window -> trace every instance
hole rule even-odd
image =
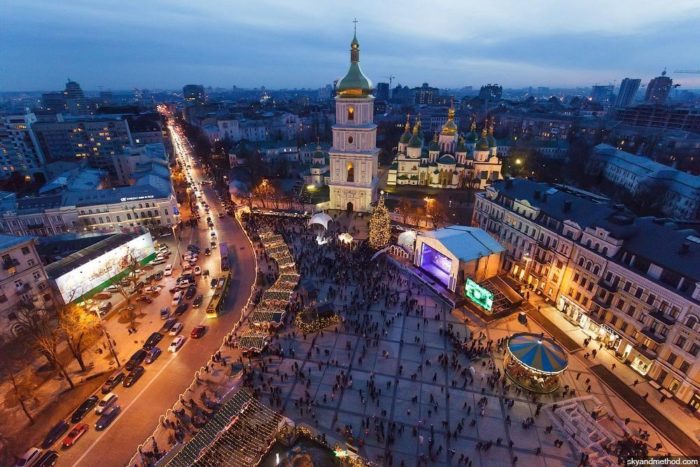
[[[624,300],[620,299],[617,302],[616,307],[621,310],[622,310],[625,304]]]
[[[673,354],[675,353],[670,353],[668,357],[667,356],[667,361],[670,365],[674,365],[674,364],[677,359],[677,355]]]
[[[347,110],[347,117],[348,121],[354,121],[354,116],[355,110],[353,106],[349,106]]]
[[[692,315],[687,318],[686,323],[685,323],[687,327],[692,328],[697,324],[698,320],[698,318]]]
[[[693,343],[689,349],[688,352],[694,356],[697,357],[699,352],[700,352],[700,345],[697,343]]]
[[[675,342],[675,345],[681,348],[683,348],[687,340],[685,336],[682,335],[678,337]]]
[[[690,364],[686,361],[683,361],[679,367],[680,372],[684,373],[688,373],[687,372],[690,367]]]
[[[132,220],[131,214],[127,213],[127,218],[128,220]]]
[[[576,282],[578,282],[580,277],[579,273],[575,273],[574,278],[573,276],[573,281]]]
[[[33,259],[29,259],[27,262],[28,266],[34,266],[35,262]]]
[[[30,249],[27,247],[22,247],[22,249],[21,250],[24,255],[26,255],[30,254]]]
[[[643,296],[644,290],[640,287],[636,289],[634,296],[637,298],[641,298],[642,294]]]
[[[653,305],[656,299],[656,296],[653,294],[649,294],[647,298],[646,303],[650,305]]]
[[[349,182],[354,182],[354,167],[352,163],[350,162],[348,162],[347,167],[347,177],[346,181]]]
[[[625,292],[629,292],[631,287],[631,282],[627,281],[624,286],[623,289]]]

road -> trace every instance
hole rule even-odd
[[[204,199],[209,204],[217,238],[229,245],[232,275],[231,286],[222,314],[212,319],[207,319],[204,313],[211,291],[208,278],[198,279],[198,294],[205,293],[205,300],[201,308],[190,308],[180,317],[185,325],[182,333],[188,339],[178,353],[167,353],[167,347],[173,338],[166,335],[159,345],[164,353],[152,365],[145,365],[146,373],[132,388],[117,387],[114,392],[118,395],[122,412],[110,427],[100,433],[93,428],[98,416],[91,412],[84,420],[91,428],[73,447],[60,453],[58,466],[114,466],[126,464],[135,452],[138,445],[149,437],[157,425],[160,416],[177,401],[178,397],[193,381],[195,371],[204,365],[211,354],[219,348],[225,335],[232,329],[249,297],[250,289],[255,279],[255,264],[254,253],[239,224],[228,215],[218,219],[217,214],[221,206],[213,189],[208,186],[202,190]],[[203,254],[204,247],[209,246],[211,230],[205,225],[206,213],[200,209],[203,218],[200,226],[192,229],[185,227],[180,235],[182,239],[180,249],[184,252],[189,242],[199,244],[203,250],[198,264],[214,276],[220,273],[220,258],[216,247],[208,257]],[[162,306],[169,305],[171,295],[167,292],[179,272],[177,268],[172,278],[165,282],[166,288],[155,302],[143,307],[148,316],[138,319],[151,327],[147,330],[139,328],[138,338],[142,340],[162,325],[158,312]],[[207,331],[203,338],[197,340],[189,338],[190,329],[199,324],[206,324]],[[202,175],[191,163],[190,175],[198,186]],[[189,158],[183,145],[174,144],[179,158]],[[119,352],[122,363],[130,356],[130,352]],[[177,259],[177,249],[173,246],[171,259]]]

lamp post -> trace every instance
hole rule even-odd
[[[105,322],[100,314],[98,309],[95,309],[95,313],[96,313],[100,322],[100,326],[103,332],[103,334],[107,341],[111,355],[114,358],[118,368],[120,368],[121,364],[119,360],[113,345],[111,337],[108,332],[106,328]]]

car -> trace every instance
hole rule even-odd
[[[207,256],[210,256],[211,254],[211,249],[209,248],[205,248],[205,252],[203,253]]]
[[[197,291],[197,289],[195,285],[190,285],[187,289],[185,293],[185,298],[189,300],[190,299],[192,299],[195,295]]]
[[[173,296],[172,300],[172,304],[173,306],[177,306],[180,302],[182,300],[182,296],[183,296],[182,292],[178,290]]]
[[[56,451],[51,450],[43,453],[41,457],[37,460],[33,467],[51,467],[55,465],[59,456]]]
[[[115,293],[119,291],[119,287],[115,285],[111,285],[104,289],[106,292]]]
[[[145,370],[144,367],[139,365],[134,368],[124,379],[122,383],[124,388],[128,388],[134,385],[143,374]]]
[[[193,306],[193,307],[197,308],[200,307],[203,302],[203,295],[198,295],[194,300],[192,304]]]
[[[85,400],[73,413],[71,417],[71,423],[77,423],[81,421],[84,416],[92,410],[99,401],[99,397],[96,395],[92,395]]]
[[[136,351],[125,364],[124,367],[127,371],[131,371],[137,366],[141,364],[146,357],[147,351],[142,348]]]
[[[225,282],[225,278],[219,278],[217,285],[217,288],[222,288]]]
[[[197,275],[201,275],[202,271],[201,267],[199,266],[195,266],[194,270],[194,274]]]
[[[211,246],[214,247],[215,247],[217,243],[216,244],[216,240],[212,240],[210,243]]]
[[[178,351],[184,344],[185,340],[185,336],[179,335],[171,342],[171,343],[168,349],[169,352],[174,353]]]
[[[216,232],[211,232],[210,236],[213,237],[217,236],[216,235]]]
[[[160,356],[162,352],[160,348],[158,347],[152,347],[148,352],[148,354],[145,360],[146,365],[147,364],[151,364]]]
[[[168,307],[165,307],[160,310],[160,318],[163,320],[167,320],[170,316],[170,312]]]
[[[86,423],[79,423],[73,427],[73,428],[63,440],[62,445],[63,448],[66,449],[74,445],[77,440],[88,431],[89,427]]]
[[[68,429],[70,425],[64,420],[60,420],[57,424],[52,427],[49,432],[44,439],[41,446],[42,449],[47,449],[51,447]]]
[[[144,344],[142,348],[147,351],[154,347],[162,340],[163,336],[164,335],[158,332],[153,332],[149,337]]]
[[[177,306],[174,312],[175,315],[182,315],[186,310],[187,312],[188,304],[188,303],[184,302],[186,303],[181,303],[181,304]]]
[[[95,412],[97,415],[101,415],[106,409],[116,403],[118,397],[115,393],[110,392],[101,399],[97,405]]]
[[[172,294],[176,293],[179,289],[179,288],[177,285],[173,287],[169,289],[168,288],[168,292]]]
[[[164,264],[168,261],[164,258],[166,257],[161,257],[163,258],[158,258],[151,262],[152,265],[157,266],[163,264]]]
[[[216,278],[212,278],[210,282],[211,289],[212,288],[216,288],[216,287],[218,283],[218,279]]]
[[[101,431],[107,428],[114,420],[118,416],[121,411],[121,407],[117,405],[114,405],[107,410],[97,421],[95,425],[96,431]]]
[[[177,336],[183,328],[184,327],[183,323],[178,321],[171,328],[169,332],[169,335],[173,336]]]
[[[108,394],[122,381],[126,374],[125,371],[121,370],[112,374],[107,381],[103,385],[101,390],[102,394]]]
[[[98,308],[99,312],[102,314],[107,312],[112,309],[112,304],[110,301],[106,301],[106,302],[101,303]]]
[[[150,297],[146,295],[140,295],[136,300],[147,304],[151,304],[153,301],[154,300]]]
[[[173,270],[172,265],[168,265],[164,270],[164,276],[171,276]]]
[[[194,252],[199,253],[200,250],[199,246],[192,244],[191,244],[187,246],[187,250],[189,251],[193,251]]]
[[[154,280],[158,281],[162,280],[164,276],[163,273],[164,272],[159,271],[154,274]]]
[[[200,338],[204,335],[206,331],[206,327],[202,325],[198,325],[193,328],[190,335],[191,338],[196,339]]]
[[[21,456],[20,456],[15,464],[15,467],[29,467],[35,465],[38,460],[41,456],[41,450],[37,448],[33,447],[28,450]]]
[[[166,332],[171,330],[171,329],[178,320],[175,318],[170,318],[166,320],[163,325],[162,330]]]

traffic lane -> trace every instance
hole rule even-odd
[[[222,315],[213,319],[207,319],[204,314],[204,307],[186,311],[182,318],[187,323],[184,332],[188,337],[184,346],[174,356],[166,351],[172,337],[165,337],[159,346],[165,353],[152,365],[146,366],[147,372],[131,389],[117,389],[123,411],[106,431],[100,432],[91,429],[75,447],[84,446],[84,450],[69,450],[61,455],[59,465],[122,465],[130,460],[137,446],[148,438],[156,427],[160,416],[177,401],[178,397],[192,382],[195,373],[221,345],[223,339],[240,317],[241,310],[246,305],[255,276],[253,252],[239,225],[232,220],[222,225],[222,234],[244,248],[237,248],[233,265],[234,275]],[[207,332],[202,339],[196,340],[189,338],[189,332],[194,324],[207,324]],[[93,428],[97,417],[93,414],[88,422]],[[143,388],[150,384],[149,388],[142,392]],[[200,281],[200,288],[206,285]]]

